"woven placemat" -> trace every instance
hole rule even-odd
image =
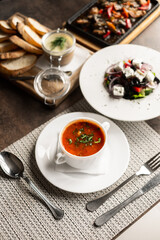
[[[136,179],[125,186],[113,196],[102,206],[96,211],[92,213],[88,212],[85,208],[86,202],[111,190],[140,168],[142,163],[146,161],[160,150],[160,136],[144,122],[126,122],[114,121],[125,133],[129,143],[131,152],[131,157],[129,165],[126,172],[117,182],[108,189],[99,192],[88,194],[76,194],[63,191],[50,184],[41,174],[36,164],[34,150],[37,138],[42,130],[48,122],[42,125],[5,149],[17,155],[23,161],[25,169],[25,173],[40,189],[48,198],[52,202],[61,208],[65,210],[65,215],[63,219],[59,221],[55,220],[50,212],[47,208],[33,192],[29,190],[28,185],[22,180],[9,179],[0,169],[0,184],[1,188],[0,193],[0,239],[24,239],[42,239],[59,239],[84,239],[88,240],[101,239],[112,239],[116,236],[145,212],[160,199],[160,189],[159,185],[132,203],[122,210],[113,218],[100,228],[93,227],[93,223],[96,217],[118,204],[136,191],[140,187],[144,185],[155,173],[150,176],[146,176]],[[56,117],[66,113],[78,111],[85,112],[95,112],[84,99],[78,102],[68,109]]]

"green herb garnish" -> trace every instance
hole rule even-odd
[[[78,138],[77,136],[76,143],[76,144],[81,143],[82,143],[89,145],[93,145],[91,144],[93,141],[93,134],[88,134],[90,135],[85,134],[81,134]]]
[[[96,141],[93,142],[95,143],[100,143],[101,142],[101,138],[97,138],[99,139]]]
[[[105,81],[107,88],[109,86],[110,82],[111,81],[107,80]]]
[[[145,96],[146,96],[153,92],[153,89],[151,89],[147,88],[149,89],[145,89]]]
[[[79,132],[78,131],[77,127],[73,132],[74,136],[75,134],[75,133]]]
[[[69,144],[72,144],[72,139],[68,139]]]
[[[62,48],[63,50],[64,44],[66,42],[66,38],[62,37],[56,37],[56,39],[55,40],[51,42],[51,47],[52,51],[55,47],[59,46],[61,50]]]

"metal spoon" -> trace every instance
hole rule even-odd
[[[48,207],[52,213],[55,219],[60,220],[64,215],[64,211],[58,208],[49,202],[49,201],[39,190],[27,177],[23,175],[24,169],[23,163],[22,163],[20,159],[13,154],[9,152],[4,151],[0,153],[0,165],[3,171],[9,176],[13,178],[18,178],[22,177],[29,185],[39,196],[45,203]]]

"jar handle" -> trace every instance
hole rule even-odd
[[[55,99],[53,99],[49,102],[47,98],[44,98],[44,103],[45,105],[54,107],[55,105]]]

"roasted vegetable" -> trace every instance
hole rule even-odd
[[[152,6],[150,0],[116,0],[118,1],[112,0],[108,1],[104,0],[98,0],[92,7],[82,14],[75,20],[75,24],[86,32],[93,34],[110,44],[116,42],[120,35],[124,35],[141,17],[143,17]]]

